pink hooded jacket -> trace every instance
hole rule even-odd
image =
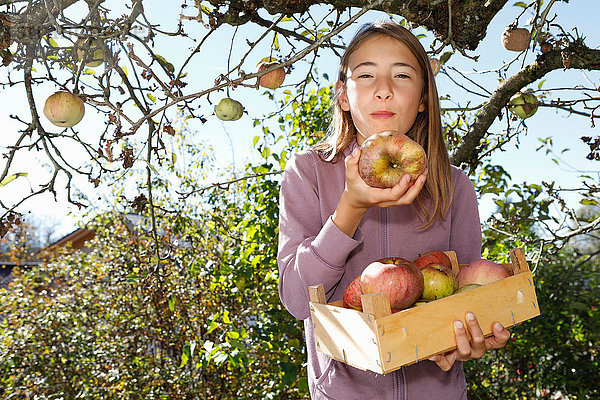
[[[371,208],[366,212],[353,238],[349,237],[339,230],[331,219],[345,186],[345,166],[343,159],[335,163],[322,161],[313,149],[295,155],[287,165],[281,186],[278,260],[279,272],[279,292],[282,303],[293,316],[304,321],[308,361],[307,368],[310,392],[313,399],[425,400],[466,399],[466,385],[461,362],[457,362],[449,372],[442,371],[433,361],[425,360],[384,375],[368,371],[363,371],[332,359],[316,349],[309,309],[308,286],[323,284],[328,302],[342,299],[345,288],[371,262],[382,257],[397,256],[412,260],[425,250],[454,250],[460,263],[468,263],[481,257],[481,229],[475,191],[469,178],[458,168],[452,167],[454,190],[452,204],[445,221],[439,221],[425,230],[419,229],[420,222],[411,206],[398,206],[391,208]],[[357,146],[355,142],[344,151],[345,157]]]

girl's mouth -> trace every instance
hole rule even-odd
[[[393,117],[396,114],[390,111],[375,111],[377,112],[373,112],[371,115],[376,118],[380,118],[384,119]]]

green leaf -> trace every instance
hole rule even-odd
[[[28,173],[20,172],[22,173],[17,173],[9,176],[5,178],[1,183],[0,181],[0,187],[4,186],[11,182],[19,177],[25,177],[29,174]]]
[[[96,73],[93,69],[89,68],[86,68],[82,73],[85,75],[95,75]]]
[[[274,34],[273,44],[274,48],[278,51],[279,50],[279,46],[278,37],[277,33]]]
[[[174,295],[172,294],[170,294],[169,297],[169,308],[171,312],[174,312],[175,308],[176,299]]]
[[[156,97],[149,93],[147,93],[147,97],[154,103],[156,102]]]
[[[171,73],[174,73],[175,69],[174,66],[163,57],[157,54],[156,53],[156,57],[160,64],[165,68]]]
[[[518,2],[512,5],[514,6],[523,7],[523,8],[527,8],[527,4],[526,4],[523,2]]]
[[[440,58],[440,61],[443,66],[450,58],[454,53],[450,51],[449,52],[445,52]]]
[[[541,89],[546,80],[541,80],[543,81],[540,81],[538,85],[538,89]]]
[[[179,366],[181,368],[185,366],[187,364],[191,357],[191,350],[189,345],[187,344],[186,344],[183,349],[181,358],[181,362]]]

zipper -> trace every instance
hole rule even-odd
[[[382,258],[388,257],[387,246],[387,232],[388,212],[388,208],[380,208],[381,226],[381,254]],[[401,368],[395,372],[397,391],[397,400],[405,400],[404,381],[404,370],[401,366]]]
[[[396,371],[397,385],[397,399],[399,400],[403,400],[405,399],[404,384],[404,370],[402,366],[400,369]]]
[[[381,224],[381,258],[383,258],[387,257],[387,218],[388,220],[387,208],[380,208]]]

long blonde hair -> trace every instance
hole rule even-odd
[[[338,80],[343,83],[336,91],[332,108],[332,120],[325,140],[315,146],[323,160],[334,162],[338,162],[342,153],[355,139],[357,134],[350,112],[341,110],[339,99],[346,83],[346,72],[348,68],[350,56],[356,50],[367,40],[378,35],[390,36],[405,44],[415,56],[422,71],[423,85],[421,100],[426,106],[424,111],[418,114],[414,123],[406,135],[417,142],[424,148],[427,155],[427,163],[428,173],[426,183],[417,198],[421,218],[424,223],[421,228],[426,229],[437,220],[444,220],[452,199],[452,174],[446,145],[443,138],[438,95],[433,72],[426,52],[417,38],[408,30],[397,23],[378,21],[361,27],[347,47],[339,65]],[[423,204],[426,197],[431,203],[430,209]]]

